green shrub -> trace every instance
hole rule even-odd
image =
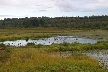
[[[35,46],[35,43],[27,43],[27,46]]]

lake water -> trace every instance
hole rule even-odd
[[[78,38],[71,36],[54,36],[56,37],[42,38],[34,40],[29,39],[28,41],[24,40],[8,41],[0,42],[1,43],[6,44],[4,45],[17,46],[24,46],[28,44],[26,43],[35,43],[36,45],[40,44],[45,45],[52,45],[50,44],[55,43],[59,44],[65,42],[71,43],[75,42],[82,43],[91,43],[92,44],[97,43],[98,40],[91,39],[87,38]]]
[[[98,61],[100,66],[104,69],[108,69],[108,50],[101,50],[97,51],[94,51],[83,53],[86,54],[86,55],[91,57]]]

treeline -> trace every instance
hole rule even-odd
[[[53,18],[47,17],[33,17],[27,18],[29,17],[21,18],[11,18],[13,19],[9,18],[5,18],[4,20],[0,20],[0,29],[4,29],[19,28],[34,28],[38,27],[53,28],[58,28],[65,29],[63,28],[78,29],[107,29],[108,31],[108,17],[107,15],[97,16],[96,16],[92,15],[94,16],[91,16],[87,17],[89,16],[79,17],[80,16],[76,17],[57,17]]]

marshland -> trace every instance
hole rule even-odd
[[[105,24],[97,19],[95,23],[94,17],[93,17],[92,21],[91,18],[83,19],[81,24],[83,25],[83,21],[85,21],[87,20],[87,26],[91,25],[90,22],[93,23],[94,25],[89,28],[90,27],[85,28],[85,26],[77,27],[77,25],[72,28],[66,26],[65,24],[61,25],[63,22],[69,20],[70,22],[68,22],[69,26],[71,25],[71,20],[70,18],[55,18],[54,21],[57,24],[55,25],[59,24],[62,26],[53,27],[53,22],[51,23],[52,25],[47,24],[49,20],[49,24],[52,19],[53,18],[47,20],[45,26],[43,25],[38,26],[36,22],[37,27],[30,25],[30,28],[28,28],[29,26],[24,23],[21,26],[21,28],[19,28],[20,25],[16,25],[16,29],[15,26],[9,26],[8,21],[9,23],[11,19],[4,20],[5,25],[4,27],[1,20],[0,22],[1,26],[2,26],[0,30],[0,72],[108,72],[108,31],[106,25],[108,26],[105,22]],[[95,24],[98,21],[100,22],[99,26],[95,28]],[[28,21],[32,20],[35,21],[35,19],[32,19],[28,20],[26,18],[25,22]],[[79,25],[80,24],[76,21],[78,20],[76,19],[75,23]],[[56,20],[60,20],[61,22],[61,24],[57,22],[59,21]],[[77,21],[81,22],[80,18],[78,18],[79,20]],[[46,20],[47,18],[43,19],[41,20]],[[17,20],[11,20],[14,22]],[[106,22],[107,22],[107,20],[103,20]],[[104,24],[105,25],[100,25],[100,24]],[[88,21],[89,19],[90,21],[89,23]],[[36,19],[36,20],[40,20],[38,19]],[[45,22],[41,23],[44,24],[44,23]],[[106,15],[105,18],[107,17]],[[64,21],[61,20],[63,19]]]

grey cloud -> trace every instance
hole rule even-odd
[[[9,17],[14,15],[0,15],[0,17]]]
[[[83,5],[85,5],[85,7],[83,8],[88,9],[95,11],[98,9],[104,8],[108,8],[108,0],[94,0],[90,1],[89,3],[89,1]]]
[[[97,11],[95,9],[84,9],[80,12],[90,12]]]
[[[39,10],[40,12],[44,12],[48,10]]]
[[[103,7],[104,9],[104,7],[108,8],[108,0],[1,0],[0,3],[0,10],[5,10],[3,9],[7,10],[11,10],[9,9],[13,10],[11,9],[22,10],[26,10],[30,11],[28,10],[36,11],[37,11],[37,10],[41,12],[44,11],[46,11],[53,10],[51,11],[56,10],[54,11],[59,10],[65,12],[74,12],[72,11],[77,12],[77,11],[84,12],[89,12],[96,11],[96,9]]]
[[[70,1],[72,0],[2,0],[0,3],[1,10],[2,9],[6,8],[10,9],[8,8],[21,9],[31,9],[38,10],[43,9],[41,10],[55,9],[55,10],[60,9],[62,11],[68,12],[72,11],[76,11],[77,10],[76,6],[74,6]]]
[[[76,6],[73,5],[70,0],[54,0],[56,1],[55,4],[60,10],[66,12],[77,11],[77,10]]]
[[[46,11],[47,11],[54,8],[54,5],[50,4],[37,4],[37,6],[36,4],[34,8],[41,12]]]
[[[44,9],[48,8],[52,8],[54,4],[53,5],[53,1],[49,0],[3,0],[1,1],[0,2],[0,7],[1,9],[8,8],[21,9],[37,9],[41,8]]]
[[[57,8],[64,12],[74,12],[72,11],[79,12],[95,12],[99,10],[100,11],[104,8],[108,8],[108,0],[52,0],[55,1],[55,6],[56,4]]]

